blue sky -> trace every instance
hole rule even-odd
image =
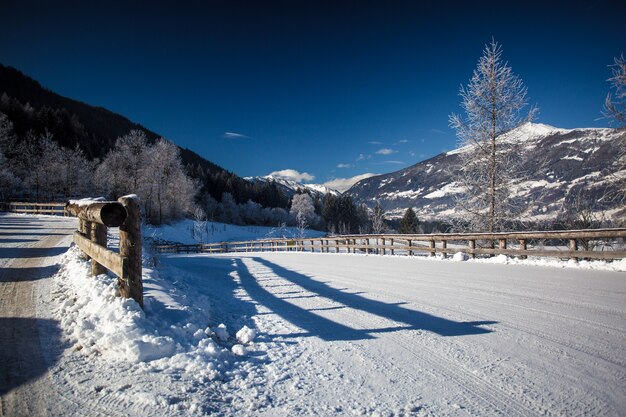
[[[458,86],[467,83],[486,43],[493,37],[503,46],[504,57],[527,86],[530,102],[540,107],[539,122],[565,128],[607,126],[607,120],[600,119],[613,57],[626,52],[626,8],[617,1],[571,2],[437,2],[433,4],[386,1],[204,1],[166,2],[0,1],[5,18],[0,26],[0,63],[16,67],[58,93],[118,112],[175,142],[240,175],[255,176],[281,170],[304,174],[300,179],[319,183],[366,173],[383,173],[398,170],[455,147],[455,134],[448,126],[448,114],[459,111]]]

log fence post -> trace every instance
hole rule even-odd
[[[117,200],[126,208],[127,216],[123,224],[119,227],[120,233],[120,244],[119,246],[120,256],[127,259],[126,269],[126,276],[120,277],[119,280],[120,292],[122,296],[132,298],[143,308],[142,258],[142,244],[141,227],[140,208],[138,202],[138,198],[133,196],[125,196]]]
[[[519,244],[520,250],[525,251],[527,250],[527,246],[526,239],[519,239]],[[520,255],[520,259],[525,259],[528,257],[525,255]]]
[[[436,256],[435,255],[435,242],[434,240],[430,240],[429,244],[430,248],[429,256],[432,257]]]
[[[570,251],[577,251],[578,249],[578,244],[577,239],[573,238],[575,239],[569,239],[568,247]],[[573,256],[569,259],[572,259],[577,262],[579,259],[578,257],[574,256]]]
[[[442,250],[443,258],[447,258],[447,240],[443,240],[442,243]]]
[[[96,222],[92,222],[89,236],[91,241],[105,248],[107,247],[107,227]],[[92,276],[95,276],[106,273],[106,269],[103,265],[99,264],[96,260],[92,258],[91,260],[92,268]]]
[[[476,253],[475,255],[474,250],[476,246],[476,241],[474,240],[469,240],[468,243],[468,250],[470,253],[470,257],[473,259],[477,258],[476,257]]]

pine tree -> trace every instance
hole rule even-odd
[[[460,144],[464,149],[459,154],[460,161],[456,181],[464,191],[457,200],[457,209],[461,210],[463,224],[458,224],[473,231],[485,231],[492,232],[506,228],[513,221],[518,219],[522,210],[510,197],[511,179],[521,172],[520,159],[521,148],[519,138],[512,137],[514,129],[531,120],[536,113],[536,108],[531,108],[527,115],[522,116],[522,109],[527,106],[526,94],[527,90],[520,79],[502,59],[502,49],[493,39],[491,44],[487,45],[467,87],[460,87],[461,107],[465,110],[466,118],[454,114],[450,115],[450,126],[456,129]]]
[[[418,233],[419,220],[418,219],[415,212],[412,208],[408,208],[405,212],[400,222],[399,231],[402,234],[414,234]]]

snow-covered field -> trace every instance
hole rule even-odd
[[[181,415],[329,416],[334,415],[621,415],[626,408],[626,280],[624,263],[590,263],[580,266],[551,260],[548,267],[501,258],[481,262],[383,256],[294,253],[266,253],[154,256],[147,253],[144,261],[145,313],[133,301],[116,298],[116,280],[105,275],[88,279],[88,266],[73,248],[61,258],[62,269],[54,279],[42,282],[38,295],[39,315],[58,319],[65,334],[63,355],[52,369],[53,389],[67,401],[66,410],[81,410],[84,415],[176,416]]]
[[[143,231],[144,236],[153,239],[188,244],[254,240],[268,238],[291,238],[300,236],[300,230],[294,227],[241,226],[208,221],[200,224],[192,220],[184,220],[172,224],[156,227],[149,225],[145,225]],[[325,232],[313,230],[304,230],[304,237],[317,237],[324,236]]]

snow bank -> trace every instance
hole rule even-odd
[[[251,345],[257,332],[245,325],[236,334],[236,339],[231,337],[225,324],[221,323],[211,328],[208,313],[212,307],[206,301],[190,299],[188,305],[177,303],[175,289],[154,270],[144,268],[145,304],[145,313],[134,300],[120,298],[116,279],[105,274],[90,278],[90,263],[79,259],[79,249],[73,246],[63,258],[61,270],[55,278],[57,297],[60,301],[56,315],[75,349],[88,356],[99,356],[108,361],[129,363],[134,364],[159,360],[164,365],[194,373],[201,372],[211,379],[221,377],[215,370],[222,362],[227,361],[231,355],[229,351],[234,344]],[[241,349],[237,349],[232,352],[241,356]]]

